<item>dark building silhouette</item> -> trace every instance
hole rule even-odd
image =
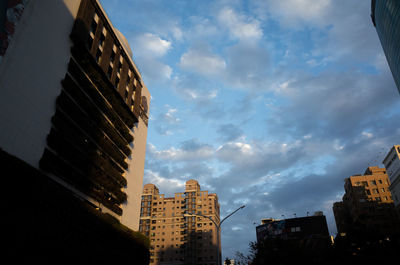
[[[400,23],[400,1],[396,0],[372,0],[371,5],[371,15],[372,21],[376,29],[382,45],[383,49],[396,84],[400,93]]]
[[[3,215],[0,230],[3,242],[2,251],[2,259],[14,264],[126,264],[149,265],[149,239],[137,232],[133,231],[120,223],[117,219],[92,207],[87,201],[72,195],[69,190],[30,165],[0,149],[0,165],[2,169],[2,185],[9,188],[3,189],[2,211]]]
[[[327,225],[326,218],[321,212],[316,212],[315,216],[310,216],[294,218],[278,220],[272,219],[263,219],[262,224],[256,227],[257,242],[267,239],[272,239],[276,238],[285,239],[296,239],[300,240],[305,238],[309,238],[315,236],[329,238],[329,233]]]
[[[304,263],[311,264],[322,264],[329,257],[332,244],[327,225],[326,218],[321,212],[317,212],[312,216],[293,218],[280,220],[268,219],[264,219],[261,225],[256,227],[257,239],[257,243],[250,246],[255,254],[252,263],[256,265],[260,264],[300,264]]]

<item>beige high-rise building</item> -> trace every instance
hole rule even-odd
[[[150,264],[155,265],[189,264],[206,265],[217,264],[218,257],[220,254],[220,235],[216,225],[220,224],[220,208],[217,195],[206,191],[202,191],[198,182],[194,180],[190,180],[186,182],[185,192],[175,193],[173,197],[167,197],[163,194],[159,194],[159,189],[153,184],[146,184],[143,189],[139,230],[145,235],[149,237],[151,242],[150,255]]]
[[[345,233],[351,231],[357,230],[365,232],[367,231],[381,234],[382,235],[388,235],[398,230],[399,221],[394,210],[392,195],[389,189],[390,184],[386,169],[375,166],[376,167],[368,167],[363,175],[354,175],[345,179],[345,193],[343,197],[343,201],[334,203],[333,210],[337,227],[339,233]]]

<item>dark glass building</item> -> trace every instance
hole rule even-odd
[[[375,26],[392,73],[396,84],[400,93],[400,0],[372,0],[371,5],[371,13],[372,21]]]

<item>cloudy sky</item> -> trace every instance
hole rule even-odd
[[[128,38],[134,54],[134,59],[152,95],[144,183],[155,183],[166,196],[183,191],[185,180],[197,179],[203,190],[218,193],[222,218],[245,203],[245,208],[228,219],[222,226],[222,244],[223,258],[234,256],[235,251],[248,252],[248,242],[255,240],[255,224],[264,218],[298,217],[321,210],[327,217],[330,233],[335,236],[336,228],[332,210],[332,203],[342,199],[344,179],[352,174],[363,173],[368,166],[380,166],[384,156],[393,144],[400,144],[400,96],[395,86],[376,32],[370,20],[370,0],[219,0],[215,1],[153,0],[99,0],[113,23]]]

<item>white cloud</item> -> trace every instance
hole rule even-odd
[[[353,142],[356,144],[357,144],[363,141],[373,138],[373,133],[365,131],[362,131],[354,140]]]
[[[345,147],[345,145],[341,144],[341,143],[339,139],[335,139],[333,144],[333,148],[338,151],[342,151]]]
[[[154,56],[159,57],[163,56],[171,49],[172,45],[173,44],[169,41],[162,39],[158,36],[154,34],[150,33],[146,33],[142,35],[141,35],[136,39],[134,43],[135,43],[137,48],[141,53],[145,53]],[[178,31],[175,33],[179,35]]]
[[[146,77],[151,80],[163,80],[167,79],[167,80],[171,79],[173,73],[173,69],[170,66],[163,63],[159,61],[155,58],[151,56],[147,55],[142,56],[138,58],[139,65],[143,75]]]
[[[144,33],[133,40],[134,46],[134,56],[142,74],[145,76],[146,80],[167,80],[171,79],[173,72],[172,67],[160,61],[160,60],[172,47],[172,43],[169,41],[161,38],[157,35],[150,33]]]
[[[159,150],[153,145],[149,143],[149,151],[152,157],[157,159],[173,161],[183,161],[203,159],[208,159],[213,158],[214,150],[211,146],[207,145],[201,145],[191,149],[189,148],[178,148],[172,147],[168,149],[164,150]]]
[[[282,24],[293,27],[297,27],[301,24],[305,22],[307,23],[311,22],[316,24],[316,26],[325,26],[326,20],[324,21],[326,14],[331,6],[332,0],[317,0],[319,1],[311,0],[266,0],[254,0],[254,2],[259,9],[259,14],[261,17],[264,16],[265,10],[268,10],[271,15],[279,19]]]
[[[182,55],[180,59],[180,66],[185,69],[193,71],[205,75],[215,75],[221,73],[226,67],[226,63],[222,58],[215,54],[213,54],[206,50],[202,48],[196,50],[192,49]]]
[[[201,93],[201,91],[197,91],[193,89],[184,89],[182,92],[187,96],[185,97],[191,100],[204,101],[208,101],[213,99],[217,97],[218,91],[216,90],[209,91],[208,93]]]
[[[182,30],[177,26],[173,26],[175,27],[171,27],[173,28],[171,29],[173,37],[177,40],[181,40],[183,38],[183,34]]]
[[[364,139],[368,139],[373,137],[373,134],[368,132],[363,131],[361,134]]]
[[[215,24],[214,22],[207,18],[195,16],[194,16],[190,18],[191,22],[194,26],[190,31],[190,37],[191,39],[196,38],[207,38],[218,35],[218,29]]]
[[[237,14],[233,9],[225,7],[220,12],[218,15],[218,19],[219,23],[228,28],[232,36],[236,38],[244,40],[245,39],[257,39],[261,38],[263,34],[258,20],[247,18],[246,16]]]
[[[166,113],[165,113],[164,117],[167,122],[171,124],[175,124],[179,122],[180,122],[180,120],[176,115],[178,111],[179,110],[175,108],[171,108],[171,107],[167,105],[166,107],[168,108]]]
[[[144,184],[151,183],[157,186],[162,194],[166,194],[168,196],[172,196],[175,192],[180,192],[185,189],[185,181],[179,179],[173,178],[167,178],[162,176],[157,172],[153,171],[149,169],[146,169],[144,173]]]

